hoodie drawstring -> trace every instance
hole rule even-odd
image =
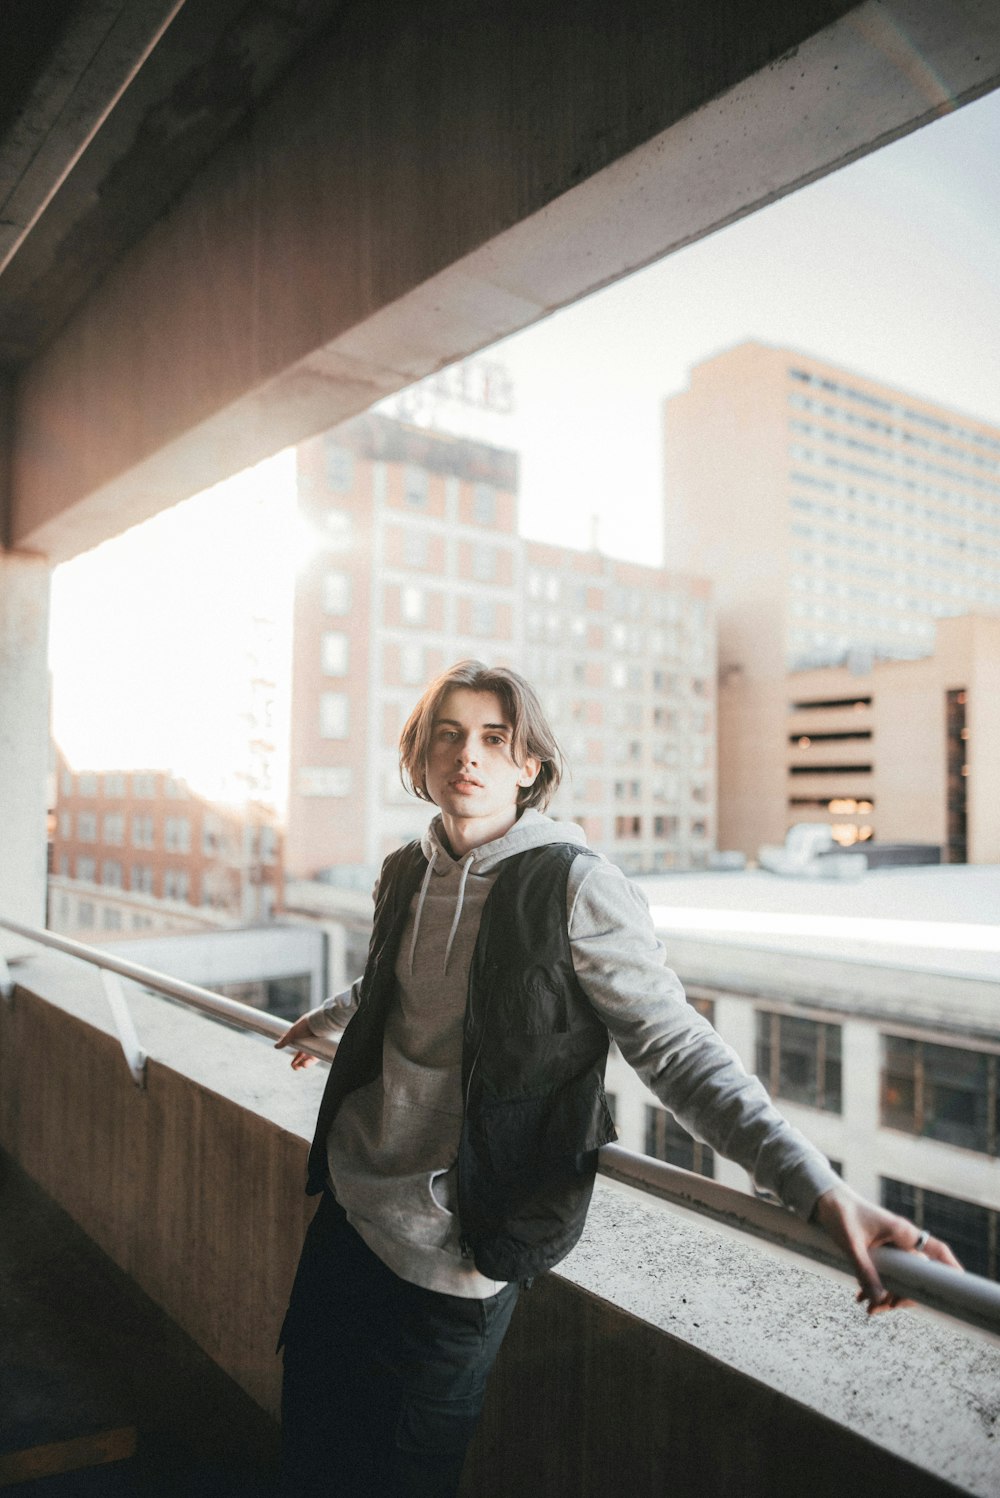
[[[438,849],[434,848],[431,852],[419,895],[408,959],[409,972],[412,976],[415,950],[417,942],[421,918],[429,883],[432,877]],[[447,953],[444,966],[447,967]]]
[[[461,918],[466,884],[471,867],[475,857],[475,853],[471,851],[462,864],[462,871],[456,903],[456,907],[447,941],[444,962],[444,973],[447,973],[449,959],[455,934]]]

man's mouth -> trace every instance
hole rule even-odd
[[[482,783],[472,777],[466,776],[459,776],[453,778],[450,783],[455,789],[482,788]]]

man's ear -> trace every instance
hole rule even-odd
[[[518,781],[519,787],[526,788],[531,786],[537,778],[541,767],[541,762],[533,756],[528,756],[521,767],[521,771]]]

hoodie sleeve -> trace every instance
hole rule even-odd
[[[309,1030],[318,1038],[339,1038],[358,1006],[362,980],[360,976],[346,989],[328,998],[319,1006],[305,1015]],[[372,892],[373,905],[377,899],[380,879],[376,879]]]
[[[347,989],[326,999],[319,1007],[307,1013],[306,1018],[310,1031],[318,1038],[339,1037],[357,1008],[361,983],[360,977]]]
[[[575,972],[587,996],[635,1072],[688,1131],[746,1169],[759,1188],[770,1191],[803,1218],[808,1217],[819,1195],[840,1182],[824,1155],[782,1117],[758,1079],[747,1073],[735,1052],[686,1000],[680,980],[665,964],[665,949],[656,935],[644,896],[617,867],[604,860],[583,857],[574,861],[567,890],[569,936]]]

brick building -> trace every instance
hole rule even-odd
[[[593,844],[633,873],[701,863],[714,843],[714,628],[707,584],[674,572],[523,540],[518,532],[517,461],[515,453],[370,414],[299,446],[299,506],[315,542],[311,560],[300,576],[295,611],[287,868],[293,877],[325,879],[367,889],[386,852],[421,832],[429,812],[399,784],[397,751],[400,728],[422,686],[445,666],[465,656],[518,667],[538,684],[572,769],[552,808],[554,815],[582,821]]]
[[[101,939],[142,930],[195,930],[216,925],[265,921],[281,906],[282,843],[274,812],[258,804],[236,807],[214,804],[195,794],[185,782],[161,770],[75,771],[59,756],[51,847],[49,927],[64,934],[101,935]]]

